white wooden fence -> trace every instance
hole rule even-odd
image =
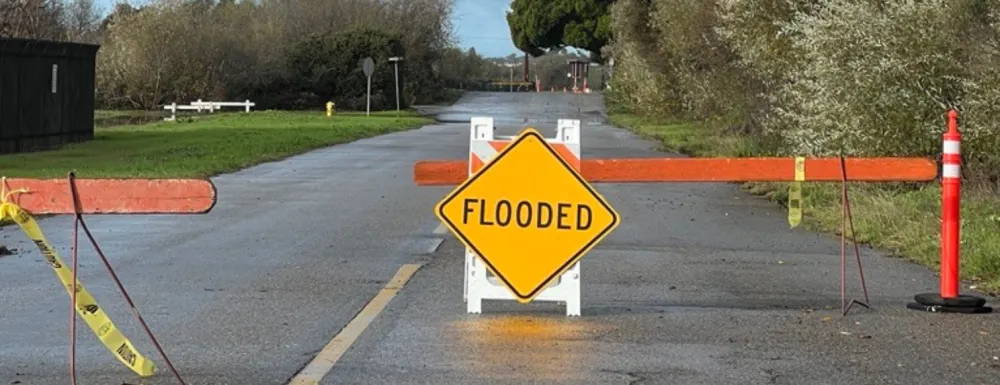
[[[176,120],[176,114],[178,110],[192,110],[200,112],[207,110],[209,112],[214,112],[225,107],[243,107],[245,112],[249,113],[251,109],[255,104],[248,99],[243,102],[221,102],[203,101],[200,99],[187,105],[178,105],[176,102],[169,105],[164,105],[164,109],[171,111],[171,116],[163,119],[167,121],[172,121]]]

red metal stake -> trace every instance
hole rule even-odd
[[[75,212],[74,233],[74,262],[76,258],[77,247],[75,237],[77,233],[77,226],[82,227],[91,244],[107,269],[109,273],[121,292],[136,318],[144,329],[165,362],[176,378],[183,385],[187,385],[179,373],[165,353],[162,347],[151,331],[148,325],[137,309],[132,299],[121,282],[96,240],[83,220],[82,211],[80,205],[80,196],[77,189],[75,173],[70,171],[68,179]],[[76,269],[73,270],[75,275]]]
[[[842,174],[842,208],[841,251],[841,273],[842,315],[846,315],[855,303],[866,308],[871,308],[870,301],[864,276],[862,263],[850,206],[847,183],[849,179],[847,175],[845,158],[842,155],[840,159]],[[846,302],[846,233],[848,224],[852,235],[852,240],[854,247],[859,273],[859,281],[864,294],[864,303],[853,298],[850,302]]]

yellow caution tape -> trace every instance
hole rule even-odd
[[[790,183],[789,192],[788,215],[788,221],[791,227],[794,228],[800,225],[802,218],[802,183],[805,179],[805,161],[804,157],[795,157],[795,182]]]
[[[118,359],[141,377],[148,377],[153,375],[156,369],[155,364],[139,353],[132,344],[116,327],[81,283],[77,279],[77,312],[85,321],[101,341]],[[72,272],[45,238],[39,226],[32,216],[15,204],[7,202],[6,195],[0,192],[0,220],[10,218],[15,221],[26,234],[38,247],[46,260],[54,269],[57,276],[65,287],[68,294],[72,296]]]

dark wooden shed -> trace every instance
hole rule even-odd
[[[94,136],[95,85],[97,45],[8,38],[0,38],[0,154],[7,154],[53,148],[63,144],[91,140]]]

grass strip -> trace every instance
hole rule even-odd
[[[58,149],[0,156],[0,174],[9,177],[64,178],[70,170],[76,170],[77,177],[85,178],[203,178],[241,169],[265,162],[278,160],[314,149],[422,126],[434,121],[409,111],[390,111],[373,113],[367,118],[363,112],[344,112],[327,119],[323,111],[264,111],[247,113],[240,112],[207,114],[181,117],[175,122],[160,121],[155,123],[122,125],[96,128],[94,140],[64,146]]]

